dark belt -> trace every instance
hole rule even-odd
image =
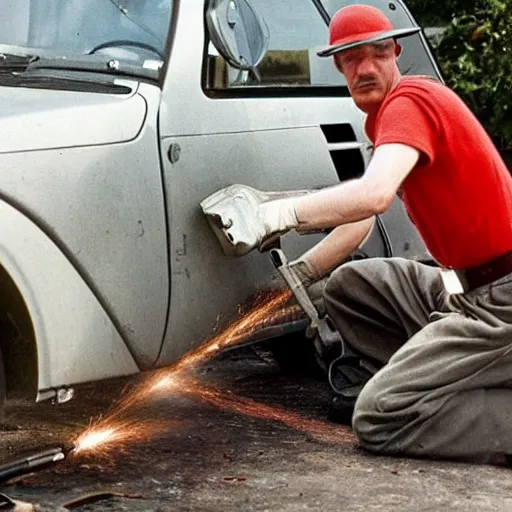
[[[512,251],[510,251],[492,260],[481,265],[464,270],[457,270],[456,272],[466,292],[474,289],[491,283],[511,273],[512,273]]]

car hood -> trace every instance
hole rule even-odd
[[[136,93],[136,87],[124,89],[131,92],[124,94],[110,94],[72,91],[33,89],[21,87],[0,87],[0,153],[118,143],[134,139],[140,131],[146,118],[147,106],[143,97]]]

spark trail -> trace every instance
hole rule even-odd
[[[294,306],[278,309],[291,298],[291,292],[285,291],[277,294],[272,294],[261,299],[259,304],[226,327],[223,331],[211,338],[194,350],[187,354],[173,366],[154,372],[151,377],[146,377],[115,405],[112,410],[106,417],[108,421],[121,415],[138,404],[147,400],[157,391],[163,387],[169,389],[169,384],[173,383],[175,388],[179,390],[179,385],[183,380],[183,374],[212,358],[225,349],[241,343],[257,330],[277,323],[284,318],[299,318],[301,315],[299,306]]]
[[[185,394],[226,410],[258,418],[262,418],[280,422],[300,431],[307,432],[319,439],[333,443],[347,442],[347,435],[352,436],[342,429],[320,421],[306,418],[294,412],[273,407],[231,394],[224,394],[211,388],[203,386],[191,378],[190,371],[216,355],[222,350],[240,343],[257,330],[277,323],[286,318],[302,318],[303,314],[298,306],[282,307],[291,297],[291,293],[286,291],[265,297],[252,309],[233,322],[225,329],[188,354],[173,366],[156,372],[149,378],[145,378],[124,397],[117,404],[107,415],[94,421],[85,431],[73,440],[76,455],[91,454],[102,456],[114,451],[118,452],[131,443],[147,441],[169,426],[158,422],[123,420],[122,416],[136,406],[164,393]]]
[[[190,389],[187,373],[195,367],[217,355],[222,350],[240,343],[258,329],[278,322],[284,318],[300,315],[300,309],[296,306],[278,309],[292,297],[289,291],[260,297],[259,304],[229,325],[222,331],[188,354],[174,365],[156,372],[148,378],[144,378],[115,405],[110,412],[92,422],[89,427],[72,441],[75,446],[74,452],[76,455],[85,453],[98,455],[104,450],[110,451],[112,447],[121,447],[136,441],[144,441],[158,434],[163,425],[139,421],[122,420],[123,415],[133,408],[147,401],[162,392],[179,392],[184,388]]]
[[[194,383],[194,385],[184,389],[182,391],[205,402],[225,410],[229,410],[233,412],[256,418],[271,420],[282,423],[296,430],[310,434],[317,439],[335,444],[346,444],[355,441],[355,437],[352,433],[333,424],[329,424],[321,421],[305,417],[295,412],[264,404],[255,401],[251,399],[231,394],[222,393],[214,389],[202,386],[198,383]]]

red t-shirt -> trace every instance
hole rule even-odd
[[[482,264],[512,250],[512,179],[496,148],[481,125],[459,97],[443,84],[426,77],[404,77],[399,84],[387,97],[377,113],[367,117],[366,130],[375,147],[389,143],[401,143],[418,149],[421,153],[420,161],[403,182],[400,193],[410,217],[416,226],[432,256],[443,266],[462,269]]]

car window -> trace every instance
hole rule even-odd
[[[162,60],[170,24],[173,0],[0,0],[2,11],[0,18],[0,43],[2,50],[12,53],[23,52],[52,57],[82,57],[94,54],[102,54],[136,66],[144,67],[149,60]]]
[[[327,87],[338,87],[341,94],[348,94],[344,77],[334,67],[331,59],[318,57],[315,52],[328,43],[328,26],[313,0],[249,0],[252,6],[264,20],[269,30],[270,36],[268,52],[254,72],[240,71],[230,66],[219,54],[213,44],[208,44],[207,57],[206,89],[212,90],[235,91],[241,89],[289,88],[298,89],[308,88],[310,94]],[[437,77],[435,65],[419,34],[402,39],[403,52],[398,63],[403,74],[419,74]],[[406,28],[414,25],[413,19],[401,3],[381,0],[358,1],[336,0],[316,0],[331,18],[339,8],[356,3],[363,3],[377,7],[386,13],[396,28]]]
[[[210,80],[207,86],[214,89],[231,89],[241,87],[263,88],[268,87],[303,87],[342,86],[346,84],[342,75],[337,72],[330,59],[319,58],[315,52],[326,43],[328,28],[326,23],[311,0],[249,0],[252,6],[264,20],[269,30],[269,48],[264,58],[258,66],[255,73],[241,72],[230,67],[211,44],[208,49],[209,71],[208,76]]]

